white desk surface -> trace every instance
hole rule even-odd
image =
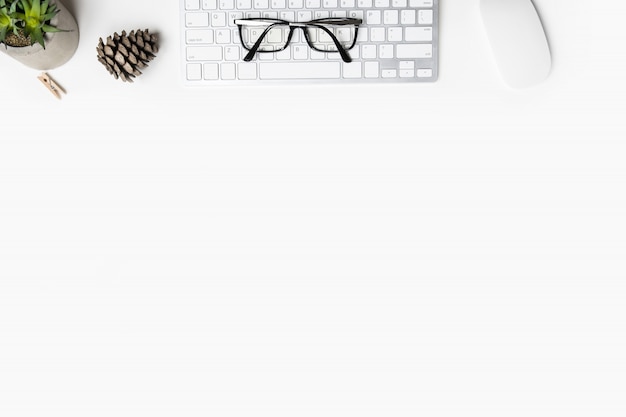
[[[184,89],[179,81],[179,11],[177,0],[92,1],[64,0],[79,22],[82,42],[70,63],[49,72],[69,93],[59,102],[36,80],[37,73],[0,54],[3,107],[0,132],[0,416],[360,416],[621,416],[625,415],[626,177],[626,55],[623,1],[537,0],[554,52],[554,71],[546,83],[527,91],[511,91],[500,82],[480,22],[477,0],[442,0],[440,81],[427,85],[318,85]],[[98,37],[139,27],[160,33],[161,52],[134,85],[114,80],[94,58]]]

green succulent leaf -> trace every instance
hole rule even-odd
[[[0,0],[0,43],[2,43],[6,37],[6,35],[9,31],[13,32],[16,30],[14,13],[15,14],[17,3],[16,1],[10,4],[10,7],[7,7],[5,0]]]
[[[48,33],[53,33],[64,32],[64,30],[63,30],[47,24],[44,24],[42,27],[42,31]]]
[[[59,12],[57,5],[49,0],[0,0],[0,44],[6,39],[6,35],[10,32],[23,35],[30,38],[32,44],[38,43],[45,47],[45,43],[44,39],[46,33],[64,32],[64,30],[55,27],[50,22]]]

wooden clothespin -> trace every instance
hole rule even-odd
[[[38,77],[39,80],[45,85],[47,89],[59,99],[61,99],[61,93],[66,94],[66,92],[53,80],[50,77],[47,73],[43,72]]]

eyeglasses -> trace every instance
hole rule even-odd
[[[303,31],[306,42],[312,49],[322,52],[338,52],[345,63],[353,61],[347,51],[353,48],[356,42],[358,26],[362,23],[362,19],[348,18],[322,18],[300,23],[291,22],[279,19],[265,18],[246,18],[235,20],[234,23],[238,26],[241,43],[248,52],[243,61],[251,61],[257,52],[277,52],[286,49],[292,38],[295,29],[299,28]]]

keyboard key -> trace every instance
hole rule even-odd
[[[204,79],[209,80],[215,80],[219,79],[218,64],[216,63],[212,63],[208,64],[204,64]]]
[[[360,62],[353,62],[349,63],[343,63],[343,77],[347,79],[357,79],[362,78],[362,66]]]
[[[364,12],[362,11],[356,10],[352,10],[354,11],[349,11],[348,14],[350,18],[355,18],[362,19],[363,21]]]
[[[315,60],[322,60],[326,58],[326,54],[323,52],[322,52],[315,50],[311,50],[310,53],[310,59]]]
[[[243,12],[232,12],[232,11],[228,13],[227,22],[228,26],[231,27],[236,27],[234,21],[238,19],[242,19],[244,16]]]
[[[433,24],[433,11],[431,10],[419,10],[418,15],[418,23],[424,25],[429,25]]]
[[[206,30],[186,30],[186,44],[209,44],[213,43],[213,31],[208,29]]]
[[[225,63],[221,65],[221,78],[224,80],[235,80],[236,78],[236,68],[234,63]]]
[[[228,29],[220,29],[215,31],[215,40],[217,44],[230,44],[231,42],[231,31]]]
[[[219,0],[219,7],[221,10],[225,10],[229,11],[233,9],[234,7],[234,0]]]
[[[376,27],[370,29],[370,41],[375,42],[381,42],[385,41],[385,28],[383,27]]]
[[[204,46],[200,47],[187,47],[187,61],[218,61],[222,60],[223,55],[221,46]]]
[[[364,59],[375,59],[377,55],[377,50],[376,45],[362,45],[361,50],[361,57]]]
[[[200,0],[185,0],[185,6],[186,10],[199,10],[200,8]]]
[[[383,16],[383,23],[386,25],[394,25],[398,24],[399,20],[399,15],[398,10],[385,10]]]
[[[276,53],[276,59],[279,60],[290,60],[291,58],[291,48],[287,48],[283,50]]]
[[[433,57],[432,56],[433,49],[431,44],[397,44],[396,47],[396,58],[404,59],[411,58],[417,59],[420,58],[424,59]]]
[[[228,46],[224,47],[224,59],[228,61],[237,61],[241,59],[240,56],[240,52],[241,48],[237,46]]]
[[[401,19],[400,17],[401,24],[406,25],[414,25],[416,22],[416,11],[414,10],[402,10],[401,13]]]
[[[357,38],[357,45],[362,44],[368,41],[369,37],[369,32],[367,27],[362,27],[358,29]]]
[[[411,42],[431,42],[433,39],[432,27],[406,27],[405,30],[405,40]]]
[[[365,73],[365,78],[378,78],[379,76],[379,64],[376,60],[371,62],[365,62],[364,66],[365,68],[364,75]]]
[[[187,64],[186,68],[186,72],[187,80],[193,81],[197,81],[202,79],[202,69],[201,64],[197,63],[195,64]]]
[[[297,46],[293,46],[293,50],[292,53],[293,59],[298,60],[304,60],[308,59],[308,46],[304,46],[298,45]]]
[[[214,27],[225,27],[226,25],[226,13],[216,12],[218,13],[212,13],[211,16],[211,25]]]
[[[378,53],[379,58],[384,59],[390,59],[394,58],[394,52],[393,54],[394,49],[393,45],[389,44],[381,44],[383,45],[379,45],[379,55]]]
[[[402,41],[403,36],[402,35],[403,32],[401,27],[389,27],[387,30],[387,41],[392,42],[398,42]]]
[[[331,79],[340,77],[341,67],[339,62],[310,62],[304,63],[282,62],[280,63],[275,62],[271,63],[259,63],[259,69],[260,79],[270,80],[275,79]]]
[[[366,18],[367,22],[365,22],[369,25],[377,25],[381,24],[381,12],[377,10],[369,10],[371,11],[367,11]]]
[[[417,77],[420,78],[429,78],[433,76],[433,72],[432,69],[418,69],[417,72]]]
[[[383,69],[381,73],[382,78],[396,78],[397,76],[397,70],[393,69]]]
[[[298,11],[297,14],[297,18],[299,22],[304,22],[312,20],[312,17],[313,15],[311,11],[306,11],[302,10],[304,11]],[[311,31],[314,33],[316,32]]]
[[[253,80],[257,78],[257,63],[248,63],[244,62],[237,65],[239,79],[244,80]]]
[[[185,15],[186,25],[188,27],[209,27],[209,17],[208,13],[201,12],[197,13],[188,13]]]

